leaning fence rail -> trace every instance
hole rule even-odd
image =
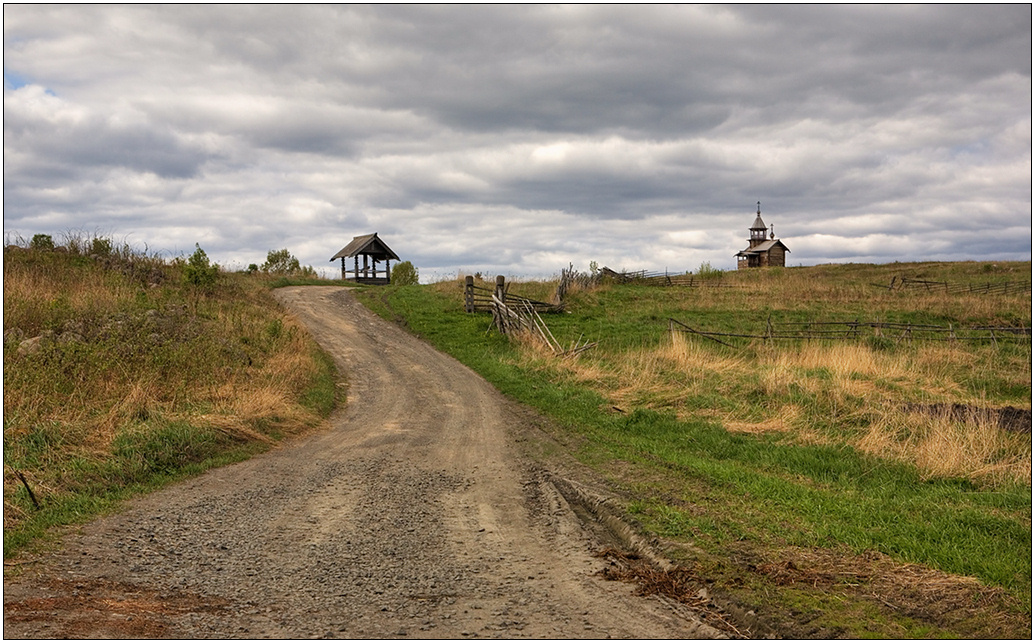
[[[493,324],[501,334],[511,336],[524,332],[541,341],[556,355],[567,357],[573,357],[595,346],[596,342],[584,342],[582,336],[566,348],[558,341],[540,316],[533,304],[528,301],[513,301],[507,302],[492,294],[492,306]]]
[[[669,323],[670,332],[683,332],[700,336],[715,342],[732,347],[728,340],[743,339],[762,340],[769,342],[780,340],[841,340],[873,337],[897,342],[906,341],[963,341],[990,342],[996,345],[1000,342],[1024,340],[1030,342],[1032,335],[1032,327],[974,326],[937,325],[879,321],[869,322],[856,320],[809,322],[783,322],[773,323],[771,319],[766,321],[765,333],[734,333],[710,331],[695,328],[684,322],[670,318]]]

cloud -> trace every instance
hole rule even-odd
[[[229,264],[261,263],[267,250],[286,247],[318,268],[353,236],[378,230],[394,249],[430,271],[445,274],[464,267],[526,275],[550,275],[569,263],[684,270],[706,262],[732,269],[760,199],[765,217],[792,250],[791,263],[962,258],[1031,259],[1031,9],[1030,5],[964,6],[84,6],[15,5],[5,10],[4,231],[25,234],[83,228],[123,235],[174,254],[200,242],[213,259]]]

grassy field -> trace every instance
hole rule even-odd
[[[202,270],[212,278],[188,280],[190,261],[167,261],[122,247],[108,239],[72,237],[62,249],[9,247],[4,252],[4,558],[35,542],[53,526],[80,522],[118,505],[121,500],[191,474],[263,451],[279,440],[318,428],[335,405],[338,386],[334,365],[270,297],[271,276]]]
[[[1031,280],[1031,263],[962,263],[847,265],[748,271],[724,275],[725,288],[668,288],[610,284],[570,294],[566,314],[544,316],[561,345],[580,339],[599,343],[576,358],[559,358],[530,336],[510,341],[489,330],[489,315],[463,313],[461,282],[361,292],[369,306],[467,363],[507,394],[554,418],[554,439],[608,479],[628,501],[628,511],[648,531],[665,538],[715,586],[797,636],[901,637],[960,636],[1031,636],[1031,433],[1003,430],[987,408],[1031,408],[1031,341],[933,341],[863,332],[858,338],[819,341],[730,339],[730,347],[695,335],[670,331],[670,318],[713,332],[761,334],[770,323],[859,320],[964,327],[1032,325],[1030,292],[1005,296],[883,289],[896,276],[967,284]],[[557,282],[512,283],[510,292],[549,301]]]

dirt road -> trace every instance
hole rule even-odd
[[[367,311],[344,290],[327,286],[279,289],[276,296],[303,321],[348,377],[348,403],[329,431],[134,501],[124,513],[93,522],[66,541],[62,549],[5,584],[4,638],[37,637],[376,637],[689,638],[716,634],[684,608],[656,597],[636,597],[630,584],[610,582],[594,575],[604,564],[590,554],[599,547],[552,485],[543,483],[513,445],[514,428],[528,417],[467,368]]]

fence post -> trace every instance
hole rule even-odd
[[[505,283],[505,279],[503,275],[497,275],[496,280],[495,292],[499,300],[505,304],[506,300]]]
[[[468,275],[465,279],[465,309],[467,313],[474,313],[474,276]]]

